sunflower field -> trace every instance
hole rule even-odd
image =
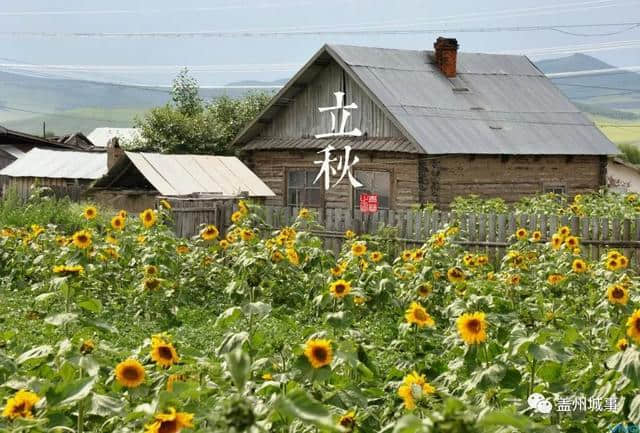
[[[171,210],[167,203],[136,215],[85,207],[81,227],[70,229],[52,224],[0,227],[0,403],[0,432],[136,432],[147,433],[216,432],[574,432],[631,431],[632,423],[640,421],[640,301],[637,275],[624,255],[612,249],[595,262],[583,257],[579,239],[563,226],[548,240],[541,233],[518,229],[508,252],[499,264],[480,252],[466,251],[455,242],[460,235],[456,226],[445,227],[421,247],[395,252],[385,241],[347,231],[341,253],[336,258],[311,231],[317,227],[314,213],[304,208],[291,226],[275,229],[264,224],[259,206],[241,202],[226,234],[208,225],[193,239],[176,238],[170,228]],[[553,402],[552,412],[540,411],[530,403],[535,396]]]

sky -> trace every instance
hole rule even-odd
[[[626,23],[640,22],[640,0],[517,0],[507,1],[485,0],[432,1],[428,0],[149,0],[82,1],[78,0],[0,0],[0,71],[23,71],[27,66],[37,73],[53,76],[148,85],[169,85],[181,67],[188,67],[203,86],[215,86],[243,80],[272,80],[289,77],[325,43],[334,43],[412,49],[431,49],[436,36],[456,37],[463,51],[527,54],[534,60],[580,51],[597,57],[616,66],[640,66],[640,26],[585,27],[559,29],[570,34],[551,30],[486,32],[487,28]],[[365,30],[371,32],[355,34],[289,34],[295,32]],[[431,32],[404,34],[370,33],[377,30],[426,30]],[[235,32],[231,35],[206,37],[197,32]],[[129,33],[109,38],[103,34]],[[92,33],[81,37],[76,33]],[[276,35],[272,32],[290,32]]]

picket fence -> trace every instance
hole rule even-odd
[[[328,209],[316,215],[319,226],[309,226],[310,231],[324,239],[326,248],[338,252],[344,240],[344,232],[349,229],[359,234],[369,234],[394,243],[398,249],[424,244],[436,231],[456,224],[461,230],[455,242],[470,251],[487,253],[494,260],[500,259],[514,239],[514,234],[518,228],[525,228],[530,231],[541,230],[544,242],[562,226],[567,225],[573,234],[579,237],[584,254],[593,259],[597,259],[608,249],[615,248],[627,255],[635,267],[640,267],[640,218],[633,219],[517,214],[457,214],[450,212],[404,209],[400,210],[383,210],[373,214],[365,214],[347,209]],[[202,224],[215,224],[223,232],[229,227],[231,214],[235,209],[234,201],[230,200],[199,208],[192,203],[189,207],[173,209],[177,235],[192,236],[198,233]],[[275,229],[290,225],[295,221],[299,208],[266,206],[260,211],[268,229]],[[385,236],[380,230],[386,227]]]

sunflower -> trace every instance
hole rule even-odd
[[[298,216],[301,218],[306,219],[307,219],[310,217],[310,213],[309,209],[305,208],[300,209]]]
[[[621,255],[621,253],[616,250],[612,250],[607,253],[607,258],[609,258],[618,259]]]
[[[33,418],[32,409],[40,399],[37,394],[27,390],[19,390],[14,396],[9,398],[3,411],[2,416],[12,420],[18,418]]]
[[[84,274],[84,267],[81,265],[57,265],[52,268],[54,274],[60,274],[64,276],[79,275]]]
[[[185,412],[178,412],[173,408],[169,408],[169,412],[163,413],[158,413],[154,415],[154,420],[152,423],[145,426],[145,433],[179,433],[184,428],[193,427],[193,420],[194,414]]]
[[[343,265],[339,264],[336,264],[338,265],[332,267],[330,270],[330,271],[332,275],[337,277],[341,276],[344,272],[345,271],[345,267]]]
[[[564,242],[566,246],[572,249],[578,247],[579,243],[579,241],[577,237],[573,236],[567,236]]]
[[[145,275],[149,276],[153,276],[157,275],[158,271],[157,267],[154,265],[147,265],[144,267],[144,271]]]
[[[334,282],[330,285],[329,290],[332,296],[339,299],[343,298],[349,294],[351,290],[351,283],[345,280],[341,279]]]
[[[476,263],[476,259],[474,255],[472,254],[465,254],[463,257],[463,262],[466,266],[470,267],[474,267]]]
[[[165,199],[161,199],[159,203],[164,209],[168,210],[172,209],[172,207],[170,203]]]
[[[559,274],[550,274],[547,279],[548,283],[551,285],[555,285],[564,280],[565,278],[563,275]]]
[[[520,283],[521,279],[520,275],[516,274],[512,274],[514,275],[510,275],[507,280],[508,284],[513,285],[517,285]]]
[[[613,284],[608,287],[607,292],[607,296],[610,303],[613,304],[626,305],[629,299],[629,293],[627,289],[623,285],[619,284]]]
[[[412,254],[412,260],[417,261],[421,261],[424,257],[424,251],[421,249],[415,249]]]
[[[519,240],[523,240],[527,239],[528,234],[527,230],[523,228],[519,228],[516,232],[516,238]]]
[[[432,327],[435,325],[435,321],[420,304],[416,302],[412,302],[409,308],[405,313],[405,318],[408,323],[417,325],[417,327],[421,328],[425,326]]]
[[[145,290],[153,291],[159,288],[161,284],[160,280],[154,277],[149,277],[151,278],[145,278],[143,282],[143,286]]]
[[[125,219],[119,215],[115,215],[111,220],[111,225],[114,230],[118,230],[119,231],[123,229],[124,229],[125,223]]]
[[[145,228],[150,228],[156,223],[157,217],[156,212],[151,209],[147,209],[145,210],[139,214],[141,221]]]
[[[145,369],[139,361],[132,359],[123,361],[117,365],[115,370],[116,380],[123,386],[130,388],[138,387],[144,381],[145,375]]]
[[[271,255],[271,261],[275,263],[277,263],[281,262],[284,258],[283,254],[280,251],[276,250]]]
[[[179,244],[181,245],[176,246],[176,252],[179,254],[185,254],[189,253],[190,250],[188,246],[184,244]]]
[[[80,350],[81,353],[85,355],[89,354],[93,352],[95,348],[95,342],[90,339],[86,339],[88,340],[83,340],[79,350]]]
[[[470,345],[482,343],[487,340],[487,332],[486,334],[487,323],[485,319],[485,313],[481,312],[476,312],[474,313],[465,313],[457,319],[457,326],[460,336],[466,344]]]
[[[344,235],[346,239],[352,239],[356,237],[356,233],[351,230],[347,230]]]
[[[618,260],[619,260],[619,267],[623,269],[627,268],[629,261],[627,257],[623,255],[621,255]]]
[[[456,235],[460,231],[459,227],[455,226],[452,226],[445,231],[445,235],[450,237]]]
[[[355,306],[356,305],[362,305],[366,302],[366,298],[361,296],[356,296],[353,298]]]
[[[618,258],[611,257],[609,258],[608,258],[606,262],[606,266],[608,270],[614,271],[620,268],[620,263]]]
[[[404,250],[401,255],[403,261],[407,261],[411,259],[413,255],[413,252],[410,250]]]
[[[403,399],[404,405],[407,410],[413,410],[416,406],[416,401],[423,399],[425,395],[434,394],[436,391],[434,387],[427,383],[424,375],[421,375],[414,371],[405,377],[401,385],[398,390],[398,395]]]
[[[184,375],[180,374],[172,374],[168,376],[166,387],[167,391],[172,392],[173,392],[175,382],[183,382],[187,379]]]
[[[249,241],[253,239],[254,237],[255,236],[253,231],[249,229],[242,229],[240,233],[241,238],[245,241]]]
[[[427,282],[423,283],[418,286],[417,292],[420,297],[426,297],[431,294],[432,290],[432,286],[431,283]]]
[[[98,213],[97,208],[93,206],[89,206],[84,209],[83,214],[84,218],[88,220],[92,220],[95,219]]]
[[[238,208],[241,213],[247,215],[249,212],[248,206],[244,200],[240,200],[238,203]]]
[[[562,245],[563,241],[563,237],[557,233],[556,233],[552,235],[551,244],[551,245],[554,250],[558,250]]]
[[[244,215],[242,212],[238,211],[235,212],[234,211],[231,217],[231,220],[233,223],[237,223],[243,219]]]
[[[86,230],[81,230],[74,233],[72,237],[73,243],[77,248],[84,249],[88,248],[92,243],[92,236],[90,232]]]
[[[120,210],[117,214],[117,216],[119,216],[124,219],[126,219],[128,215],[127,211],[125,210]]]
[[[156,336],[152,337],[151,350],[151,357],[153,361],[160,366],[167,368],[171,366],[179,361],[179,357],[176,350],[172,344],[159,337]]]
[[[476,261],[477,265],[482,266],[487,265],[489,261],[489,260],[488,256],[483,254],[484,255],[479,255],[476,257]]]
[[[299,261],[299,256],[296,250],[292,248],[287,248],[286,251],[286,255],[288,260],[292,265],[297,266],[299,265],[300,259]]]
[[[219,233],[218,228],[213,225],[207,225],[200,233],[200,235],[204,240],[209,241],[214,239],[218,237]]]
[[[576,273],[584,273],[587,269],[587,264],[581,259],[574,259],[572,263],[572,270]]]
[[[622,338],[618,340],[616,344],[616,348],[620,351],[625,351],[628,347],[629,344],[627,339],[626,338]]]
[[[638,197],[636,194],[630,194],[626,197],[626,201],[630,203],[633,203],[637,201]]]
[[[376,263],[382,260],[383,256],[382,252],[378,251],[375,251],[370,253],[370,258],[372,262]]]
[[[443,247],[446,243],[446,238],[445,234],[441,233],[437,233],[431,237],[431,241],[433,245],[433,246],[438,247],[436,248]]]
[[[116,245],[118,244],[118,240],[113,236],[111,235],[107,235],[105,238],[105,242],[110,244],[112,245]]]
[[[567,226],[563,226],[559,228],[557,232],[563,239],[570,235],[571,233],[571,231],[569,227]]]
[[[350,432],[354,430],[355,426],[355,412],[353,411],[349,411],[340,417],[338,424],[342,427],[348,432]]]
[[[312,339],[307,342],[305,346],[304,354],[313,368],[320,368],[331,364],[333,356],[333,354],[330,340],[322,339]]]
[[[542,233],[539,231],[533,231],[531,235],[531,241],[534,242],[539,242],[542,238]]]
[[[633,313],[629,318],[627,322],[627,336],[631,337],[636,343],[640,343],[640,309],[636,309]]]
[[[450,282],[454,283],[458,283],[463,281],[465,277],[464,272],[463,270],[458,267],[451,267],[447,272],[447,277]]]
[[[358,257],[363,255],[366,253],[367,249],[366,245],[363,243],[354,243],[351,248],[351,251],[354,256]]]

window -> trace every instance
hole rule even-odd
[[[547,184],[543,186],[543,192],[545,193],[566,194],[566,186],[564,185],[552,184]]]
[[[317,175],[317,171],[313,170],[289,170],[287,173],[287,205],[295,207],[321,207],[322,203],[321,187],[322,183],[320,179],[316,184],[312,183]]]
[[[354,189],[354,208],[359,210],[360,196],[362,194],[378,194],[378,209],[389,209],[391,201],[391,173],[387,171],[372,171],[356,170],[354,174],[356,178],[364,186]]]

